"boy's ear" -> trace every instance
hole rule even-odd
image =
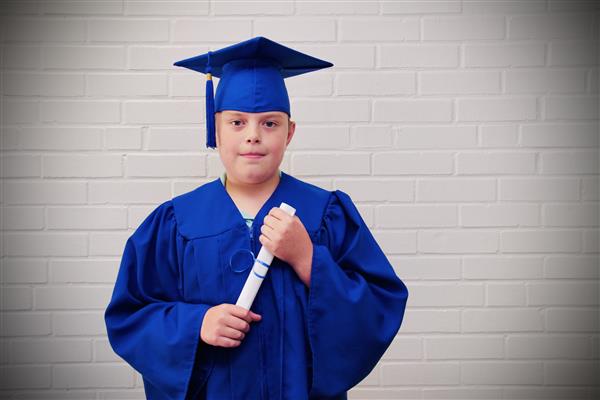
[[[288,127],[288,135],[287,137],[286,146],[288,146],[292,139],[294,135],[296,126],[296,123],[290,119],[289,118]]]

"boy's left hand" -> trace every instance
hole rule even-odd
[[[259,240],[273,255],[291,265],[300,279],[304,282],[306,286],[310,286],[310,277],[312,265],[313,246],[307,231],[301,221],[297,216],[291,216],[277,207],[273,207],[264,219],[264,223],[261,227],[261,233]]]

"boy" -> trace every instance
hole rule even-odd
[[[298,52],[261,36],[174,64],[207,74],[207,147],[217,147],[226,172],[222,177],[161,204],[147,217],[127,241],[113,294],[105,314],[108,337],[115,352],[142,374],[148,399],[347,399],[346,391],[364,379],[378,362],[400,327],[408,294],[347,194],[338,190],[330,192],[297,179],[278,170],[285,150],[295,133],[284,78],[328,67],[332,64]],[[260,246],[265,246],[275,257],[250,310],[235,305]],[[277,207],[283,200],[297,210],[293,218]],[[211,74],[221,78],[213,101]]]

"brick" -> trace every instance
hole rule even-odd
[[[577,179],[559,178],[499,178],[499,199],[502,201],[566,201],[579,199],[579,183]]]
[[[336,23],[333,19],[311,18],[300,17],[290,18],[280,17],[276,19],[268,18],[256,18],[253,22],[253,26],[252,33],[268,37],[277,37],[279,42],[304,42],[308,41],[321,42],[330,42],[336,40]],[[234,22],[239,26],[239,19]],[[220,20],[217,29],[220,29]],[[337,23],[342,24],[342,22]]]
[[[373,234],[377,242],[386,254],[412,254],[416,253],[417,247],[417,238],[415,232],[405,232],[384,230],[386,231],[372,231]]]
[[[0,271],[2,274],[2,282],[10,284],[19,283],[43,283],[47,282],[47,273],[46,262],[45,260],[25,259],[16,259],[6,258],[2,260]]]
[[[121,204],[138,203],[154,204],[171,198],[171,186],[169,182],[159,181],[130,181],[126,180],[121,182],[101,181],[89,182],[90,204],[96,204],[100,203]]]
[[[438,337],[427,337],[424,341],[426,355],[426,359],[431,360],[445,360],[468,359],[486,359],[503,358],[504,354],[504,339],[501,337],[479,337],[469,336],[459,337],[446,335]]]
[[[582,66],[593,65],[598,58],[598,50],[593,41],[581,39],[569,40],[551,41],[548,45],[549,50],[548,65],[551,66]]]
[[[189,129],[161,127],[152,127],[145,135],[145,142],[147,150],[176,151],[181,150],[199,152],[203,152],[205,145],[205,132],[201,132],[200,129]]]
[[[479,128],[482,147],[516,147],[518,142],[518,126],[512,125],[490,125],[486,126],[484,125]]]
[[[113,350],[108,340],[106,339],[97,339],[93,341],[94,362],[121,362],[122,360]]]
[[[373,41],[384,42],[394,40],[416,40],[420,38],[419,29],[419,20],[415,18],[408,18],[380,17],[375,19],[367,17],[363,17],[359,19],[349,18],[344,18],[340,19],[339,26],[340,38],[342,42],[351,41]]]
[[[1,215],[0,220],[2,223],[2,230],[40,230],[44,228],[44,209],[41,207],[29,207],[5,206],[0,209]]]
[[[191,3],[188,1],[171,1],[167,2],[151,1],[152,0],[146,1],[137,0],[135,1],[129,1],[125,2],[125,7],[124,14],[128,16],[133,15],[155,15],[159,16],[172,15],[180,15],[184,16],[199,15],[207,15],[209,11],[209,0],[198,1]]]
[[[572,123],[557,123],[548,124],[526,124],[521,127],[521,145],[528,147],[557,147],[561,148],[572,147],[593,147],[598,146],[599,140],[599,135],[596,124],[574,122]]]
[[[0,307],[3,310],[17,311],[24,310],[31,310],[33,302],[32,301],[33,293],[31,288],[25,287],[17,287],[9,286],[7,287],[3,287],[1,294],[1,298]]]
[[[90,388],[88,387],[104,388],[133,387],[133,376],[130,366],[122,365],[103,365],[83,364],[81,365],[55,365],[53,371],[53,386],[57,388]]]
[[[295,3],[295,13],[299,15],[334,15],[342,15],[346,14],[357,15],[378,14],[379,10],[379,5],[375,2],[367,0],[363,1],[342,2],[334,1],[328,1],[316,2],[304,1]],[[291,2],[286,2],[285,5],[290,5]],[[270,1],[269,4],[273,4]]]
[[[301,124],[312,122],[342,122],[346,123],[355,122],[367,122],[370,118],[370,103],[368,100],[356,99],[328,99],[324,100],[316,99],[306,100],[292,100],[291,110],[294,110],[296,121]]]
[[[540,223],[540,210],[539,206],[530,204],[487,204],[483,205],[462,205],[460,208],[460,225],[467,227],[482,227],[519,226],[538,226]]]
[[[29,339],[25,340],[13,341],[11,346],[13,362],[18,363],[48,363],[53,364],[67,362],[87,362],[91,361],[92,353],[92,348],[90,340],[84,339],[80,340],[68,339],[55,339],[33,340]]]
[[[577,151],[575,152],[545,152],[541,153],[541,172],[544,174],[596,174],[600,171],[598,159],[598,151]]]
[[[251,28],[252,21],[248,19],[244,21],[229,19],[182,19],[174,22],[172,29],[172,40],[175,42],[195,42],[200,41],[204,38],[210,38],[211,41],[228,42],[234,43],[247,39],[251,34]]]
[[[546,311],[546,329],[551,332],[596,332],[600,327],[599,318],[597,310],[581,308],[548,308]]]
[[[0,382],[0,389],[4,390],[9,389],[32,389],[49,388],[51,385],[51,366],[30,366],[8,365],[6,366],[0,366],[0,375],[3,379]]]
[[[331,62],[338,68],[373,68],[375,64],[375,46],[368,44],[340,43],[330,44],[324,43],[322,44],[306,45],[300,44],[293,46],[297,50]],[[336,5],[343,4],[336,2]]]
[[[511,14],[522,14],[542,12],[546,12],[546,3],[542,0],[531,0],[524,2],[509,2],[501,0],[493,1],[495,0],[473,0],[462,4],[462,12],[465,14],[492,14],[496,15]]]
[[[510,283],[488,283],[486,286],[486,306],[526,306],[526,290],[524,284]]]
[[[172,100],[166,101],[128,101],[124,102],[123,120],[128,124],[170,124],[179,123],[184,124],[188,123],[193,124],[204,122],[204,114],[202,111],[204,106],[204,102],[194,101],[176,101]]]
[[[529,70],[518,70],[506,71],[506,93],[522,94],[541,93],[570,93],[585,92],[586,78],[584,71],[553,69],[542,70],[538,69],[531,69]]]
[[[503,252],[532,253],[578,252],[581,247],[581,236],[579,232],[575,231],[525,230],[527,231],[505,231],[501,232],[501,248]]]
[[[555,385],[597,385],[600,372],[598,361],[573,361],[569,362],[557,361],[545,363],[545,383]]]
[[[294,3],[288,0],[278,1],[274,2],[261,0],[249,3],[250,2],[241,1],[237,1],[219,2],[212,4],[212,9],[215,15],[286,15],[292,14],[294,10]],[[208,4],[206,6],[208,10]]]
[[[546,40],[557,39],[572,39],[589,37],[592,32],[592,20],[591,15],[574,15],[549,14],[545,15],[529,15],[513,16],[508,19],[508,39],[542,39]]]
[[[87,246],[87,234],[83,233],[6,233],[3,242],[5,251],[5,255],[12,256],[86,256],[88,251]]]
[[[103,131],[101,128],[87,127],[68,127],[54,128],[49,126],[45,126],[41,128],[22,128],[19,132],[19,147],[23,150],[58,150],[62,151],[75,150],[98,150],[102,149],[102,137]]]
[[[540,67],[544,65],[545,61],[545,45],[536,43],[517,44],[511,42],[504,44],[464,44],[464,63],[465,67],[531,67],[535,66]]]
[[[502,398],[503,389],[499,388],[443,388],[439,389],[431,388],[425,388],[422,393],[424,399],[438,399],[442,400],[455,399],[460,400],[471,399],[475,400],[486,399],[495,399]]]
[[[543,383],[543,364],[534,362],[505,362],[501,363],[481,362],[475,362],[471,363],[465,363],[461,365],[461,372],[462,382],[466,384],[475,384],[482,385],[486,384],[495,385],[508,385],[539,384]]]
[[[381,3],[381,12],[384,14],[426,14],[433,13],[437,14],[448,13],[459,13],[461,10],[461,5],[459,1],[448,0],[450,1],[431,1],[425,2],[417,1],[385,2]]]
[[[544,273],[544,277],[547,279],[599,279],[600,271],[598,267],[600,261],[597,255],[593,256],[551,256],[545,258]]]
[[[88,74],[85,91],[88,96],[108,96],[112,97],[117,96],[166,96],[168,93],[168,80],[166,75],[158,74],[145,74],[135,73],[133,74]]]
[[[460,326],[460,310],[421,310],[407,309],[402,323],[401,332],[408,333],[433,333],[437,332],[441,333],[446,332],[459,332]]]
[[[12,155],[5,155],[1,161],[1,167],[2,171],[0,173],[3,178],[16,178],[37,177],[41,177],[41,157],[36,155]]]
[[[42,66],[46,69],[73,69],[77,70],[84,69],[102,69],[121,70],[125,68],[126,62],[125,46],[105,46],[87,45],[85,46],[50,46],[42,48]]]
[[[0,325],[2,336],[7,337],[16,336],[14,337],[29,336],[48,336],[51,332],[51,318],[49,313],[31,312],[17,312],[15,313],[3,313],[0,317],[1,324]]]
[[[476,128],[472,126],[451,126],[447,127],[425,126],[402,126],[396,131],[395,146],[404,149],[429,149],[434,148],[438,149],[453,148],[471,148],[477,146],[477,137]]]
[[[422,339],[417,337],[395,337],[383,355],[381,360],[417,360],[422,358],[423,352]]]
[[[591,344],[590,338],[579,336],[558,336],[554,335],[550,336],[526,335],[509,335],[506,340],[506,357],[512,359],[552,359],[556,358],[565,359],[584,359],[589,357]]]
[[[91,287],[87,286],[83,287],[59,286],[49,286],[47,287],[40,287],[35,289],[35,308],[39,310],[69,310],[92,309],[104,309],[108,303],[113,289],[109,287]]]
[[[83,177],[87,178],[108,177],[119,177],[123,176],[122,155],[117,155],[99,154],[101,155],[88,154],[84,155],[49,155],[43,156],[43,177],[62,178]]]
[[[448,68],[457,67],[459,64],[459,47],[454,44],[381,44],[378,58],[377,65],[381,67],[392,68],[414,68],[418,67],[429,68],[441,67]]]
[[[593,306],[600,304],[599,289],[599,285],[595,282],[553,282],[545,283],[530,283],[527,287],[529,305],[559,306]]]
[[[83,230],[106,229],[123,229],[127,228],[127,209],[114,207],[52,207],[47,209],[47,225],[49,229],[79,229]]]
[[[481,333],[486,332],[537,332],[543,330],[543,321],[541,313],[538,309],[522,308],[494,308],[492,309],[480,309],[464,310],[462,314],[462,328],[463,332],[477,332]]]
[[[197,155],[175,155],[171,156],[163,155],[149,155],[142,154],[138,155],[128,155],[125,161],[126,177],[154,177],[201,176],[206,175],[206,163],[205,156],[201,154]]]
[[[416,93],[415,73],[411,72],[387,72],[383,71],[378,73],[366,72],[341,72],[336,75],[336,95],[341,96],[351,95],[362,96],[406,95]]]
[[[85,202],[87,198],[85,182],[70,182],[53,180],[55,181],[25,182],[4,182],[3,203],[8,204],[80,204]]]
[[[565,227],[582,227],[587,226],[591,227],[598,226],[599,220],[599,209],[598,204],[573,203],[571,204],[547,204],[543,206],[543,217],[544,225],[548,226]]]
[[[381,179],[360,179],[340,178],[335,180],[335,188],[343,191],[349,194],[355,202],[372,201],[384,201],[405,202],[414,200],[414,181],[410,180],[402,179],[385,178]]]
[[[587,201],[596,201],[600,200],[599,180],[598,177],[584,177],[582,180],[582,200]]]
[[[351,148],[377,148],[388,149],[393,147],[393,135],[391,126],[361,126],[353,127],[350,135],[351,139]],[[324,142],[323,137],[329,135],[322,135],[320,140]],[[343,146],[343,140],[338,142]],[[303,134],[307,131],[303,128]]]
[[[596,253],[600,252],[600,232],[597,230],[588,230],[583,232],[583,252],[588,253]]]
[[[381,366],[382,386],[400,385],[454,385],[460,382],[459,363],[441,363],[429,362],[427,363],[388,363]]]
[[[66,260],[62,261],[56,260],[52,260],[49,265],[51,281],[57,283],[105,283],[114,284],[116,279],[120,262],[117,260]]]
[[[484,179],[447,178],[443,179],[427,179],[417,181],[417,201],[445,202],[468,201],[476,202],[480,201],[493,201],[496,197],[496,184],[494,180],[490,179]]]
[[[587,119],[590,120],[598,118],[598,106],[599,108],[598,98],[594,96],[583,95],[577,96],[555,96],[548,96],[544,97],[543,110],[546,120],[554,120],[558,119],[563,120],[583,120]]]
[[[376,218],[378,227],[386,228],[417,227],[415,228],[432,227],[456,227],[458,222],[457,211],[456,206],[449,206],[411,205],[382,205],[376,207]]]
[[[478,174],[531,174],[535,173],[536,165],[536,153],[514,153],[500,152],[496,153],[488,152],[483,153],[459,153],[457,156],[457,174],[461,175]]]
[[[137,43],[142,42],[165,42],[169,40],[169,21],[156,19],[148,20],[127,18],[129,19],[90,19],[88,22],[88,39],[93,42],[133,42]]]
[[[118,232],[116,233],[91,233],[89,236],[90,249],[89,250],[91,256],[121,256],[127,240],[131,233],[132,232]]]
[[[481,284],[464,284],[446,283],[442,284],[422,283],[414,283],[410,285],[411,307],[436,307],[441,306],[452,307],[475,306],[484,306],[484,286]]]
[[[87,100],[83,101],[44,101],[40,103],[40,120],[46,123],[83,123],[87,124],[98,123],[118,123],[121,119],[120,103],[115,101],[97,101]]]
[[[442,231],[424,230],[418,232],[418,248],[420,252],[427,253],[457,254],[470,253],[495,253],[498,249],[498,233],[490,231]]]
[[[193,55],[198,54],[202,54],[209,50],[208,46],[168,46],[156,45],[152,46],[132,45],[127,48],[127,63],[128,69],[135,70],[165,70],[175,73],[179,72],[187,75],[191,71],[182,69],[180,71],[173,65],[175,61],[188,58]],[[199,77],[194,75],[194,80],[200,82]]]
[[[407,174],[411,175],[432,174],[450,174],[453,170],[453,155],[449,153],[392,153],[386,152],[374,154],[373,159],[373,173],[377,175],[390,175]]]
[[[504,20],[500,17],[482,15],[474,17],[469,16],[451,17],[447,16],[433,17],[427,17],[423,18],[423,40],[474,40],[503,39],[505,34],[504,29]]]
[[[293,174],[298,176],[309,175],[365,175],[369,174],[370,170],[369,154],[365,153],[349,153],[337,154],[294,154],[292,159],[293,165]]]
[[[39,103],[31,101],[11,100],[11,97],[3,100],[2,108],[3,118],[3,125],[19,124],[38,123],[40,119],[40,107]]]
[[[536,119],[537,115],[536,97],[508,97],[506,98],[462,98],[457,100],[457,117],[458,121],[523,121]]]
[[[107,128],[105,132],[105,145],[107,150],[137,150],[141,149],[142,143],[142,133],[140,128],[134,128]]]
[[[41,67],[41,46],[28,44],[13,44],[5,43],[2,50],[2,58],[1,62],[2,66],[5,70],[16,69],[14,70],[29,69],[37,69]]]
[[[4,93],[7,95],[28,96],[60,97],[65,96],[83,96],[85,91],[85,78],[83,74],[62,74],[54,73],[50,74],[32,73],[9,73],[8,71],[5,75]]]
[[[464,71],[445,71],[441,72],[435,71],[427,71],[419,72],[418,78],[419,80],[419,94],[427,95],[434,94],[444,95],[461,94],[498,94],[501,90],[501,78],[499,72],[491,71],[468,70]]]
[[[542,257],[518,257],[506,256],[500,257],[492,256],[490,257],[465,257],[463,260],[463,277],[466,279],[482,279],[486,280],[495,279],[538,279],[542,277]]]
[[[84,42],[86,39],[86,22],[82,20],[50,18],[49,17],[39,18],[30,18],[15,17],[4,20],[4,29],[3,42]]]
[[[104,312],[80,312],[76,310],[68,310],[64,311],[56,311],[52,312],[52,318],[53,334],[61,336],[101,335],[105,337],[107,336],[104,316]]]
[[[425,257],[420,255],[415,258],[409,257],[395,257],[389,258],[398,276],[405,280],[450,280],[459,279],[461,275],[461,265],[459,258],[451,258],[445,257],[441,258],[435,257]]]
[[[416,99],[404,100],[381,99],[373,101],[374,105],[373,108],[374,112],[373,117],[374,121],[379,122],[449,122],[452,120],[453,106],[452,101],[447,99]]]
[[[49,0],[42,3],[42,10],[44,14],[57,15],[101,15],[122,14],[123,10],[122,2],[88,1],[82,3],[78,1],[70,0]]]

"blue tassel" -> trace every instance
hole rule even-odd
[[[215,121],[214,108],[215,110],[214,100],[213,83],[211,73],[207,74],[206,91],[206,146],[212,148],[216,148],[215,125]]]
[[[206,147],[212,148],[216,148],[215,123],[215,117],[214,113],[215,109],[214,100],[214,94],[212,76],[212,68],[210,64],[210,60],[211,52],[209,51],[207,55],[207,60],[206,73],[207,77],[205,98],[206,96]]]

